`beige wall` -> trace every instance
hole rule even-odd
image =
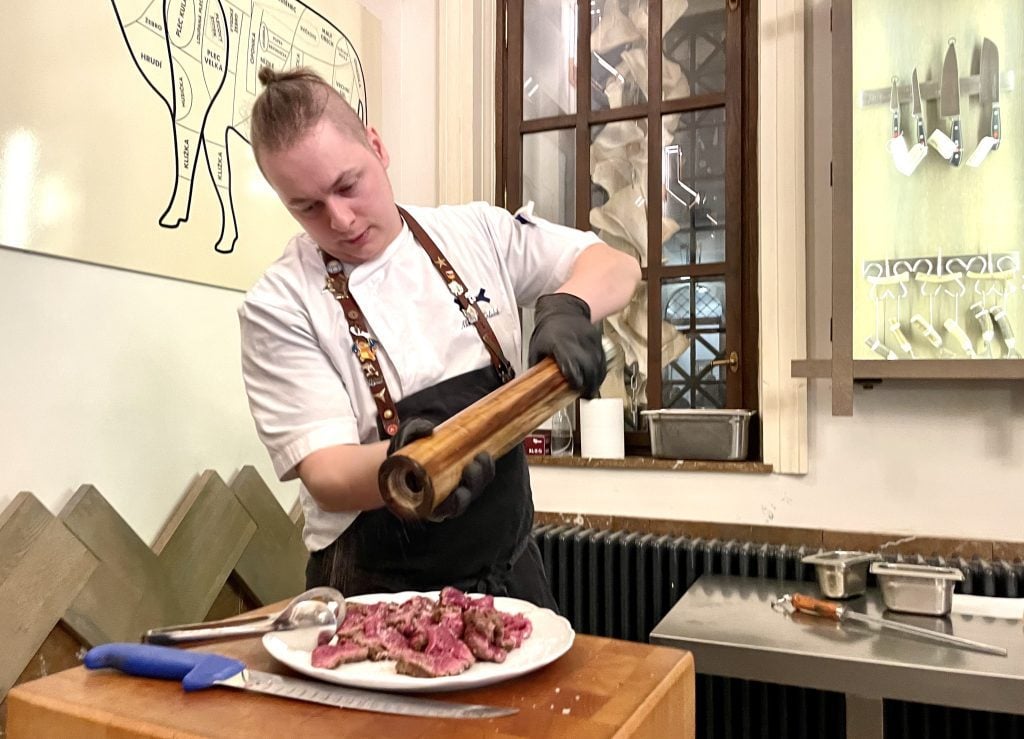
[[[256,437],[240,379],[236,309],[241,293],[0,248],[0,443],[0,512],[21,490],[29,490],[56,514],[80,484],[92,482],[145,541],[152,540],[196,474],[209,467],[229,479],[241,465],[255,464],[268,483],[275,479],[265,451]],[[372,121],[382,132],[393,159],[390,171],[399,199],[424,205],[436,202],[435,107],[436,3],[432,0],[365,0],[362,4],[382,21],[384,99],[380,121]],[[287,509],[293,504],[298,488],[293,484],[274,484],[275,493]],[[320,3],[329,16],[330,0]]]
[[[266,479],[272,480],[265,453],[255,438],[238,375],[235,309],[241,294],[0,249],[0,442],[0,510],[21,490],[30,490],[56,512],[81,482],[95,483],[143,538],[151,540],[198,469],[211,468],[229,478],[241,464],[256,463]],[[1021,539],[1024,516],[1024,387],[1019,383],[937,384],[887,383],[871,391],[856,391],[854,418],[831,417],[827,382],[815,381],[810,391],[810,473],[803,477],[545,469],[532,469],[537,508],[547,510],[843,529],[893,530],[912,534]],[[436,167],[433,105],[436,3],[421,0],[363,2],[382,22],[384,50],[382,132],[395,160],[391,172],[400,198],[412,202],[434,202]],[[830,209],[828,186],[830,92],[827,1],[814,0],[808,57],[812,70],[807,129],[814,134],[808,154],[809,338],[812,357],[828,352]],[[274,490],[287,507],[295,498],[294,485],[277,485]]]

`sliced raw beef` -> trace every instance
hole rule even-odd
[[[503,625],[503,633],[501,644],[505,649],[510,650],[521,646],[523,641],[532,634],[532,623],[522,614],[510,614],[499,612]]]
[[[455,675],[467,670],[475,661],[474,657],[468,646],[454,635],[451,630],[441,625],[425,626],[429,642],[423,652],[409,651],[399,657],[396,666],[396,672],[418,677],[433,677]]]
[[[370,635],[358,634],[353,636],[352,641],[367,648],[370,660],[377,661],[392,659],[396,659],[398,655],[409,649],[409,642],[396,628],[384,626],[377,634]]]
[[[312,667],[318,667],[332,669],[344,664],[363,661],[367,659],[369,653],[367,647],[345,640],[336,645],[323,645],[315,647],[312,653]]]
[[[440,606],[456,606],[463,610],[470,606],[470,598],[464,592],[453,587],[445,587],[440,592]]]
[[[447,628],[458,638],[462,637],[464,627],[463,612],[460,608],[453,606],[438,606],[433,612],[432,619],[434,622]]]
[[[395,660],[397,673],[419,677],[439,677],[461,674],[477,661],[504,662],[510,650],[520,646],[532,631],[531,621],[521,614],[507,614],[495,609],[493,595],[471,597],[454,587],[445,587],[437,600],[418,595],[402,603],[347,604],[346,617],[334,636],[314,649],[311,660],[314,666],[332,668],[343,664],[365,660]]]

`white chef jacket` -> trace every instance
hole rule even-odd
[[[281,481],[296,478],[296,465],[311,452],[330,446],[378,441],[377,411],[362,372],[341,306],[325,288],[325,268],[315,242],[304,233],[295,236],[247,295],[239,310],[243,376],[255,425]],[[447,379],[485,366],[492,361],[475,328],[466,321],[450,290],[404,223],[401,233],[376,259],[359,265],[345,265],[349,287],[377,343],[377,358],[394,402]],[[508,359],[519,373],[522,341],[517,305],[527,307],[565,282],[577,255],[600,239],[595,235],[554,224],[522,212],[516,216],[486,203],[407,209],[433,239],[487,317]],[[321,510],[303,486],[299,491],[305,517],[304,541],[310,552],[325,548],[352,523],[358,512],[329,513]]]

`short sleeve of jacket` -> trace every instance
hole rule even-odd
[[[567,280],[576,259],[586,248],[602,241],[595,234],[552,223],[529,213],[527,207],[514,215],[501,208],[480,204],[481,210],[508,271],[519,306],[531,307],[540,296],[555,290]]]
[[[242,356],[242,369],[251,411],[260,438],[268,450],[276,472],[282,481],[297,477],[295,467],[306,456],[317,449],[340,444],[359,443],[358,428],[352,408],[339,374],[319,347],[308,318],[300,308],[279,306],[249,296],[239,309]]]

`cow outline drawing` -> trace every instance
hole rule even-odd
[[[301,66],[311,67],[342,94],[365,124],[367,120],[366,84],[362,64],[348,36],[319,13],[298,0],[111,0],[124,40],[144,81],[164,101],[172,122],[175,158],[173,189],[166,209],[159,218],[159,226],[173,229],[188,221],[201,150],[221,210],[221,229],[214,246],[216,253],[232,254],[238,239],[238,222],[231,190],[231,132],[249,146],[249,114],[259,88],[258,71],[264,64],[278,70]]]

